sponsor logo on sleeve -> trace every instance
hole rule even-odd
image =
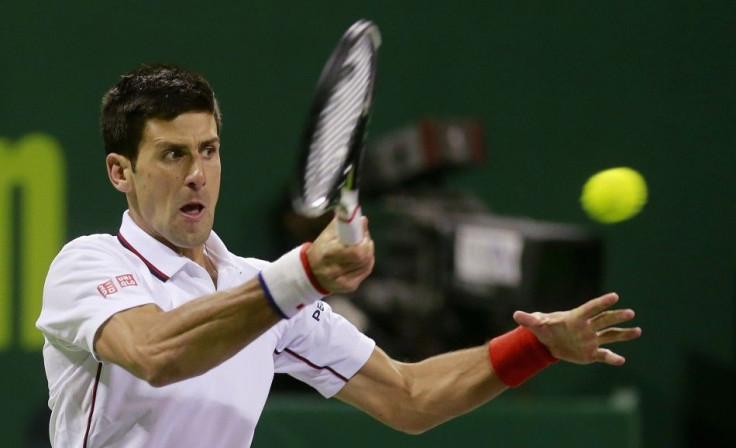
[[[137,286],[137,283],[135,279],[132,274],[123,274],[125,275],[116,276],[116,279],[121,288],[124,288],[130,286]]]
[[[124,274],[115,277],[115,281],[111,279],[97,286],[98,291],[104,298],[119,291],[118,285],[120,289],[125,288],[131,286],[136,286],[138,285],[133,275],[131,274]]]
[[[115,285],[112,280],[109,280],[97,286],[98,291],[103,297],[107,297],[108,295],[116,293],[118,291],[116,286]]]

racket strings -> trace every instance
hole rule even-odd
[[[349,155],[350,144],[355,126],[362,116],[365,103],[370,90],[373,47],[369,37],[365,36],[352,47],[343,64],[336,69],[342,71],[319,117],[311,144],[305,172],[305,184],[304,198],[307,204],[317,205],[328,200],[327,196],[331,193],[337,178],[343,174],[339,171]]]

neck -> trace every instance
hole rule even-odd
[[[205,258],[204,249],[204,243],[190,247],[185,247],[173,242],[160,233],[156,231],[156,229],[145,220],[140,215],[129,201],[129,208],[128,210],[130,218],[146,233],[176,253],[187,258],[204,267]]]
[[[214,263],[206,253],[204,243],[193,247],[182,247],[172,242],[159,233],[155,232],[153,228],[146,223],[132,207],[128,210],[131,218],[140,228],[161,243],[169,248],[176,253],[180,255],[188,258],[202,267],[207,271],[212,279],[214,284],[217,285],[217,270]]]

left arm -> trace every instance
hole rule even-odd
[[[417,363],[403,363],[392,359],[378,347],[367,362],[337,395],[339,399],[358,408],[391,427],[412,434],[417,434],[472,410],[496,397],[509,387],[495,373],[488,354],[488,345],[442,354]],[[580,364],[599,362],[615,365],[622,365],[625,359],[600,345],[634,339],[641,335],[640,328],[618,328],[613,326],[634,318],[633,310],[607,310],[619,300],[617,294],[607,294],[568,311],[551,313],[526,313],[518,311],[513,315],[516,322],[531,331],[553,357]]]

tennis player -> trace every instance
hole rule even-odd
[[[365,236],[359,244],[347,247],[338,242],[333,222],[311,243],[301,245],[272,263],[233,255],[212,229],[220,186],[220,109],[210,86],[201,76],[176,66],[143,66],[126,74],[103,96],[101,122],[109,180],[128,202],[117,233],[83,236],[66,244],[51,265],[44,288],[43,306],[37,325],[45,336],[43,355],[49,388],[50,436],[53,447],[249,447],[275,373],[286,373],[312,386],[325,397],[335,397],[406,433],[419,433],[477,407],[560,359],[580,364],[599,362],[620,366],[625,359],[601,345],[638,338],[641,329],[616,327],[633,318],[633,310],[611,309],[619,297],[607,294],[572,310],[548,314],[518,312],[513,315],[520,327],[479,347],[448,353],[413,364],[395,361],[320,299],[332,293],[354,291],[370,273],[374,263],[373,244],[364,219]]]

